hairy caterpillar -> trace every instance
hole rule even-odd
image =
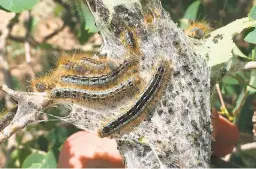
[[[110,73],[112,68],[108,65],[110,64],[108,59],[104,57],[101,57],[97,55],[92,56],[87,54],[79,53],[75,53],[72,57],[64,56],[61,57],[58,62],[55,71],[48,72],[46,76],[38,78],[34,80],[33,80],[31,84],[34,89],[39,92],[44,92],[52,89],[56,86],[61,83],[60,80],[60,76],[67,74],[74,75],[101,75],[104,73]]]
[[[158,91],[159,91],[165,75],[168,71],[169,65],[164,62],[161,62],[159,66],[156,71],[156,72],[146,88],[139,98],[131,108],[124,114],[120,116],[116,119],[103,126],[103,128],[99,130],[99,135],[100,137],[104,137],[108,136],[126,126],[127,124],[132,122],[145,112],[146,107],[148,106],[155,96],[157,92]]]
[[[123,74],[127,72],[129,68],[133,66],[133,61],[124,61],[124,63],[113,71],[112,73],[104,75],[93,77],[84,76],[78,75],[67,75],[61,76],[61,81],[65,83],[68,83],[80,85],[85,85],[92,86],[99,85],[103,85],[107,83],[111,82],[116,79],[120,77]]]
[[[211,29],[209,25],[205,22],[194,22],[185,30],[185,34],[193,38],[200,39],[204,37],[205,35],[209,33]]]
[[[103,73],[110,72],[110,68],[108,64],[109,62],[110,61],[105,58],[101,58],[97,57],[96,58],[90,57],[80,56],[75,59],[68,59],[61,62],[63,63],[59,64],[65,69],[69,71],[73,71],[75,73],[83,75],[86,74],[98,74]]]
[[[121,93],[123,92],[121,91],[131,90],[139,82],[139,78],[138,78],[135,76],[132,77],[123,83],[120,84],[112,88],[106,90],[102,90],[94,91],[80,89],[70,88],[56,88],[51,91],[51,97],[58,98],[71,98],[75,99],[88,100],[93,99],[91,100],[98,99],[105,99],[111,97],[113,97]]]

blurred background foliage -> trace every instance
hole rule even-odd
[[[9,68],[9,75],[5,71],[0,63],[0,83],[6,83],[15,90],[28,91],[32,91],[30,84],[30,80],[48,73],[50,70],[54,69],[57,59],[64,55],[75,55],[76,51],[86,51],[89,53],[98,49],[101,43],[101,39],[92,17],[86,5],[83,4],[81,0],[74,1],[62,0],[12,0],[10,5],[10,1],[0,1],[0,33],[5,28],[1,27],[5,21],[10,15],[15,15],[8,25],[9,33],[6,39],[5,53]],[[0,157],[0,167],[33,167],[37,168],[56,167],[58,156],[62,145],[68,136],[79,130],[68,123],[52,120],[29,126],[25,129],[17,133],[1,146]],[[225,103],[224,108],[217,94],[213,99],[214,101],[212,106],[221,111],[223,116],[237,125],[241,134],[240,142],[245,143],[253,140],[253,124],[252,120],[254,112],[256,108],[255,91],[256,87],[255,71],[239,71],[226,73],[225,69],[219,72],[222,78],[219,84],[221,93]],[[170,14],[174,21],[178,23],[184,29],[188,26],[190,21],[202,21],[208,23],[212,30],[219,28],[239,18],[246,17],[255,3],[253,0],[162,0],[163,6]],[[250,60],[255,61],[256,57],[256,51],[255,44],[256,34],[253,27],[234,37],[238,48],[234,55],[242,55]],[[251,150],[238,152],[233,153],[227,157],[231,163],[241,167],[256,167],[256,149],[249,149]],[[4,94],[0,92],[1,107],[2,111],[0,117],[4,115],[8,100]],[[250,14],[251,19],[255,19],[256,8]],[[7,74],[12,81],[6,81]],[[59,113],[57,109],[51,111],[55,113]]]

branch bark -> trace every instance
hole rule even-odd
[[[9,114],[4,118],[0,121],[1,130],[0,135],[0,144],[4,141],[8,139],[10,137],[17,131],[22,129],[28,125],[29,123],[36,122],[39,114],[42,113],[43,109],[46,108],[51,101],[48,97],[45,97],[45,94],[41,93],[33,93],[21,92],[17,92],[9,88],[5,85],[1,85],[3,86],[0,86],[0,90],[4,91],[5,92],[16,102],[17,102],[18,107],[15,108],[11,110],[10,114]],[[10,123],[10,117],[14,117]]]

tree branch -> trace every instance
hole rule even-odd
[[[8,139],[10,137],[17,131],[22,129],[28,125],[29,123],[36,122],[39,114],[52,102],[44,93],[34,93],[20,92],[14,91],[6,86],[7,85],[2,85],[1,87],[0,85],[0,90],[1,90],[8,94],[11,98],[17,102],[18,105],[19,106],[11,110],[10,115],[5,116],[0,122],[1,129],[0,138],[0,144],[4,141]],[[11,117],[13,117],[12,121],[10,122]]]

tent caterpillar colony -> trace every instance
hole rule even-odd
[[[153,77],[150,81],[148,85],[143,92],[140,97],[128,111],[124,114],[120,116],[116,119],[103,126],[103,128],[99,130],[99,136],[101,137],[105,137],[110,135],[127,126],[127,124],[131,123],[137,119],[146,111],[146,107],[151,103],[156,95],[156,94],[163,86],[161,85],[165,82],[164,78],[165,76],[168,72],[169,68],[169,64],[166,62],[161,62],[156,71],[156,72]]]

